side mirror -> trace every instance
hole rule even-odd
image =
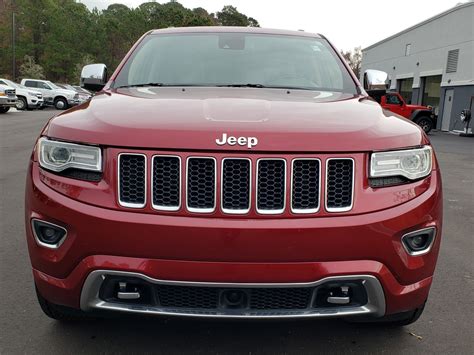
[[[388,74],[385,72],[377,70],[369,69],[364,72],[364,78],[363,83],[365,91],[372,91],[387,90],[389,85]]]
[[[83,67],[81,74],[80,82],[80,86],[86,90],[99,91],[103,89],[107,82],[107,68],[105,64],[91,64]]]

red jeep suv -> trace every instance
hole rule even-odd
[[[53,117],[43,129],[31,156],[26,187],[26,233],[39,303],[46,314],[54,319],[71,319],[105,311],[197,317],[236,318],[278,318],[341,317],[359,321],[376,321],[402,325],[415,321],[422,313],[430,288],[440,246],[442,223],[442,193],[439,167],[428,138],[418,126],[383,109],[368,94],[329,41],[320,34],[254,28],[206,27],[202,28],[173,28],[148,32],[135,44],[109,80],[103,64],[88,65],[82,70],[81,86],[100,92],[89,101]],[[386,85],[386,73],[366,71],[366,90]]]

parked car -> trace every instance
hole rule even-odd
[[[75,105],[79,104],[79,96],[76,91],[71,90],[67,90],[59,87],[50,81],[45,80],[33,79],[29,79],[25,78],[21,80],[21,84],[29,88],[32,88],[39,91],[43,94],[44,101],[46,105],[53,106],[59,110],[63,110]]]
[[[16,107],[18,110],[35,109],[41,108],[44,104],[44,101],[42,97],[42,92],[28,88],[22,85],[9,80],[8,79],[0,78],[0,85],[6,85],[15,88],[16,92],[17,99],[16,103]]]
[[[321,34],[238,27],[168,28],[147,32],[109,79],[104,64],[87,65],[82,71],[81,85],[89,90],[101,90],[87,105],[52,118],[41,133],[29,163],[26,186],[25,212],[26,234],[38,299],[45,314],[56,319],[75,319],[99,311],[196,317],[270,319],[338,317],[397,325],[413,323],[422,313],[429,294],[441,241],[442,225],[442,187],[439,167],[431,143],[419,126],[386,110],[368,96],[366,91],[388,79],[368,71],[365,90],[338,52]]]
[[[87,90],[84,89],[79,86],[73,86],[73,87],[79,94],[80,95],[82,94],[87,100],[87,101],[91,99],[93,95],[92,93]]]
[[[8,112],[11,107],[15,107],[17,99],[16,95],[15,90],[14,88],[6,85],[0,84],[0,113],[4,113]]]
[[[380,103],[383,108],[387,109],[416,123],[428,134],[436,125],[437,117],[434,113],[431,107],[419,105],[407,104],[401,95],[396,92],[386,92],[384,91],[378,94],[372,96]]]
[[[79,102],[79,103],[83,103],[89,100],[93,96],[77,89],[73,86],[68,84],[55,84],[58,86],[65,89],[74,91],[78,94]]]

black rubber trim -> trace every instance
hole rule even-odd
[[[44,170],[48,172],[56,175],[83,181],[98,182],[102,180],[103,176],[102,172],[87,171],[79,169],[73,168],[69,168],[63,171],[59,172],[52,171],[41,167]]]
[[[373,178],[369,178],[369,186],[373,188],[387,187],[392,186],[401,185],[409,183],[414,181],[408,179],[408,178],[401,176],[396,176],[392,177],[385,177]]]

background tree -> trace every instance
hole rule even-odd
[[[103,11],[95,9],[91,11],[85,5],[74,0],[0,0],[0,76],[12,76],[12,61],[11,22],[12,12],[16,12],[16,50],[17,66],[16,79],[21,79],[26,71],[20,71],[18,65],[24,62],[25,68],[38,68],[33,65],[39,65],[43,70],[44,76],[52,81],[78,83],[79,79],[80,67],[93,59],[97,62],[105,63],[109,68],[112,72],[130,48],[143,34],[152,29],[172,27],[225,25],[230,26],[259,26],[256,20],[241,13],[234,6],[225,6],[218,14],[209,13],[202,7],[191,9],[185,7],[177,1],[159,3],[154,1],[146,2],[133,9],[121,4],[113,4]],[[29,55],[28,60],[24,59],[25,55]]]
[[[42,66],[36,63],[33,57],[28,55],[25,55],[23,59],[23,65],[22,63],[19,69],[21,75],[28,78],[35,79],[44,79],[44,70]]]
[[[219,25],[226,26],[244,26],[259,27],[258,22],[254,19],[250,17],[250,18],[243,14],[238,12],[237,8],[233,6],[228,5],[223,7],[222,11],[217,12],[217,21]]]
[[[352,51],[346,51],[348,52],[341,51],[341,54],[344,58],[353,71],[357,78],[361,77],[360,76],[360,73],[362,57],[362,51],[360,45],[359,47],[355,47]]]

